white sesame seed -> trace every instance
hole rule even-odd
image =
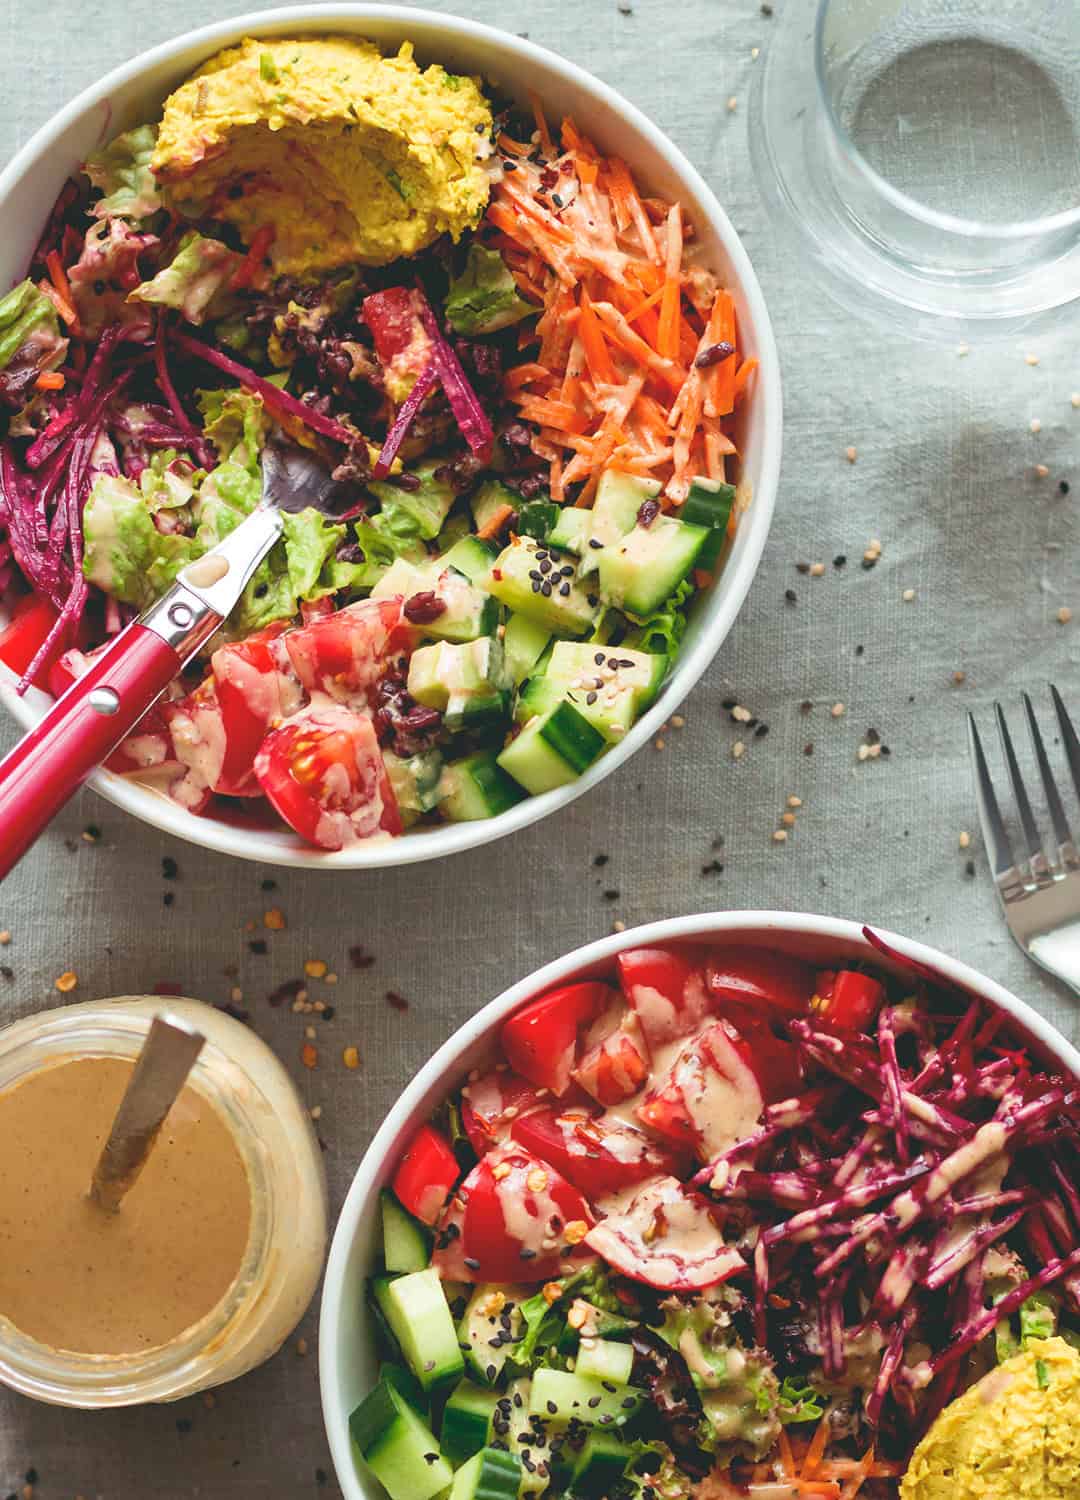
[[[853,445],[849,445],[846,450],[846,457],[848,462],[852,464],[856,462],[858,456],[856,447]]]
[[[860,744],[857,749],[857,759],[861,762],[865,761],[869,758],[870,748],[867,744]]]
[[[916,596],[914,588],[909,588],[903,591],[902,600],[907,603],[913,602]]]
[[[962,358],[967,356],[970,352],[970,346],[965,342],[961,342],[957,347],[957,356]]]
[[[800,808],[803,804],[802,799],[793,794],[788,796],[787,801],[788,807],[795,808]]]
[[[1031,419],[1030,426],[1030,430],[1033,434],[1037,434],[1041,432],[1042,424],[1039,418],[1036,417]]]
[[[782,824],[787,827],[793,827],[796,822],[796,817],[794,813],[790,812],[786,812],[782,814],[781,819]]]
[[[745,752],[745,744],[741,741],[736,741],[732,747],[732,755],[735,760],[740,759]]]
[[[1057,619],[1060,624],[1066,624],[1070,622],[1072,618],[1072,610],[1067,606],[1062,606],[1057,613]]]
[[[620,919],[615,919],[612,924],[612,930],[617,933],[625,932],[626,925],[624,921]]]
[[[1050,471],[1047,465],[1040,463],[1035,466],[1035,473],[1038,478],[1044,478],[1048,477]]]
[[[1039,363],[1039,356],[1033,352],[1029,352],[1025,357],[1025,363],[1029,366],[1037,366]]]
[[[781,828],[774,831],[772,835],[773,842],[783,843],[788,839],[788,834],[786,830]]]
[[[845,705],[841,702],[835,702],[831,709],[831,713],[832,717],[837,718],[841,717],[845,711]]]
[[[963,851],[970,846],[971,840],[970,834],[966,831],[961,831],[958,838],[959,848]]]
[[[825,565],[821,562],[815,562],[810,567],[810,575],[816,577],[824,576],[825,571]]]
[[[317,1121],[322,1117],[323,1110],[321,1105],[316,1105],[310,1108],[309,1114],[312,1120]]]
[[[727,100],[727,108],[728,112],[733,113],[737,110],[737,100],[736,96],[730,96]]]
[[[1070,397],[1070,401],[1073,408],[1080,408],[1080,392],[1073,392]]]
[[[760,54],[760,47],[753,47],[750,52],[751,60],[757,60]]]
[[[736,705],[731,711],[732,719],[740,723],[748,723],[752,716],[749,709],[741,705]]]
[[[686,720],[681,714],[673,714],[670,721],[672,727],[677,730],[685,727]]]
[[[310,1025],[305,1028],[304,1035],[307,1040],[312,1041],[316,1040],[317,1033],[316,1028]]]

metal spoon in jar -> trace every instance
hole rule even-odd
[[[89,1196],[102,1210],[115,1213],[128,1190],[134,1185],[155,1144],[161,1128],[205,1042],[205,1036],[175,1017],[155,1016],[151,1025],[94,1171]]]

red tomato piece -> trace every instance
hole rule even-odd
[[[47,598],[32,593],[19,599],[14,607],[11,621],[0,633],[0,660],[20,678],[28,668],[59,618],[58,612]],[[42,686],[48,681],[50,669],[65,649],[65,642],[61,640],[52,648],[35,675],[35,685]]]
[[[135,728],[104,761],[104,767],[118,774],[153,771],[157,772],[174,771],[178,776],[183,768],[174,755],[171,735],[161,704],[155,704],[146,713]],[[97,651],[89,653],[73,648],[64,652],[50,669],[48,681],[49,691],[58,698],[93,666]]]
[[[648,1078],[651,1060],[650,1051],[636,1013],[626,1007],[621,998],[613,993],[606,1009],[589,1028],[583,1040],[581,1055],[573,1072],[574,1080],[602,1105],[613,1106],[638,1093]]]
[[[462,1124],[477,1156],[481,1157],[507,1137],[515,1118],[539,1106],[548,1095],[506,1067],[492,1071],[469,1083],[462,1090],[461,1102]]]
[[[434,1225],[442,1212],[447,1199],[461,1174],[461,1168],[449,1143],[442,1134],[429,1125],[423,1125],[408,1146],[394,1177],[392,1187],[399,1201],[409,1212],[426,1224]]]
[[[512,1122],[511,1133],[515,1140],[537,1157],[555,1167],[569,1181],[591,1199],[633,1185],[657,1174],[677,1174],[689,1167],[689,1157],[656,1142],[631,1125],[594,1116],[585,1111],[548,1108],[537,1109]]]
[[[569,1086],[575,1060],[579,1031],[604,1010],[614,992],[603,982],[586,981],[559,988],[525,1005],[504,1023],[501,1033],[502,1048],[512,1068],[535,1085],[547,1088],[560,1097]]]
[[[716,1001],[731,1001],[755,1009],[760,1006],[785,1015],[804,1015],[814,992],[814,973],[809,966],[784,954],[762,949],[733,947],[715,950],[706,960],[705,973],[708,989]]]
[[[401,599],[394,598],[377,601],[364,600],[286,633],[282,640],[293,668],[306,691],[326,693],[337,701],[355,706],[366,704],[373,688],[383,674],[387,657],[402,644],[401,625]]]
[[[401,832],[400,817],[370,718],[332,704],[323,709],[306,709],[267,734],[255,758],[254,769],[259,785],[279,814],[301,837],[320,848],[335,850],[380,831]]]
[[[683,1186],[675,1177],[665,1177],[642,1188],[625,1211],[607,1216],[589,1232],[584,1243],[618,1272],[660,1290],[678,1292],[697,1291],[721,1283],[746,1267],[741,1254],[726,1244],[711,1215],[708,1202]]]
[[[367,296],[361,304],[361,313],[373,336],[377,353],[383,364],[388,364],[409,348],[416,336],[417,329],[422,327],[410,287],[391,287]]]
[[[621,986],[628,1002],[637,1014],[647,1041],[654,1046],[692,1033],[709,1012],[709,999],[704,983],[700,957],[684,950],[658,949],[630,949],[618,955],[617,964]]]
[[[211,787],[216,793],[233,796],[259,796],[261,791],[254,774],[254,758],[271,726],[300,708],[301,690],[280,647],[273,646],[282,629],[273,627],[239,642],[223,646],[214,653],[211,663],[216,704],[220,712],[223,737],[220,766]]]
[[[316,601],[301,601],[300,606],[301,617],[303,624],[310,624],[315,620],[324,618],[336,612],[336,607],[332,596],[326,595]]]
[[[746,1055],[747,1045],[727,1020],[717,1020],[685,1044],[667,1072],[659,1078],[635,1110],[640,1121],[677,1147],[695,1149],[704,1160],[710,1159],[751,1133],[760,1117],[764,1102],[761,1088]]]
[[[549,1165],[518,1146],[509,1146],[489,1153],[473,1169],[459,1193],[465,1204],[461,1243],[466,1267],[477,1281],[527,1282],[547,1280],[566,1267],[570,1257],[560,1254],[566,1245],[576,1245],[575,1234],[592,1223],[591,1211],[581,1193]],[[569,1241],[565,1234],[568,1225],[576,1226]]]
[[[813,1008],[818,1021],[836,1029],[853,1032],[864,1032],[869,1030],[885,999],[885,987],[879,980],[858,971],[841,970],[833,971],[825,970],[817,975]]]

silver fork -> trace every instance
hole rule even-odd
[[[994,703],[997,726],[1020,825],[1019,855],[1015,854],[999,807],[974,716],[968,715],[969,740],[982,831],[997,891],[1012,938],[1034,960],[1080,993],[1080,860],[1029,695],[1022,695],[1028,729],[1052,827],[1052,840],[1041,836],[1023,780],[1006,720],[1000,704]],[[1074,789],[1080,799],[1080,740],[1055,686],[1049,686]]]

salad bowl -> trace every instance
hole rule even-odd
[[[758,364],[751,398],[740,406],[736,434],[740,463],[737,479],[741,517],[723,568],[693,604],[685,637],[660,695],[618,742],[572,782],[527,798],[492,818],[419,827],[404,837],[360,840],[334,852],[312,848],[283,826],[199,816],[146,784],[99,768],[89,784],[117,806],[159,829],[211,850],[262,862],[314,868],[375,868],[415,862],[463,851],[517,830],[562,808],[616,769],[652,738],[712,662],[736,618],[761,558],[771,520],[779,471],[782,421],[778,358],[764,301],[746,254],[724,210],[694,168],[639,110],[576,65],[529,42],[468,20],[400,6],[354,4],[302,6],[252,14],[189,33],[128,62],[82,93],[34,136],[0,175],[0,201],[9,229],[0,252],[0,285],[12,285],[24,274],[42,225],[68,176],[103,142],[155,115],[164,97],[206,59],[246,37],[310,36],[329,33],[366,38],[387,49],[411,40],[421,62],[440,61],[466,73],[484,74],[512,96],[539,95],[554,120],[569,114],[603,150],[617,151],[651,191],[680,204],[695,226],[703,260],[732,293],[743,355]],[[0,665],[0,701],[24,730],[41,719],[51,699],[34,688],[17,695],[13,675]]]
[[[958,1004],[977,999],[994,1020],[999,1012],[1009,1033],[1048,1073],[1080,1080],[1080,1052],[1021,999],[969,966],[907,937],[865,928],[853,921],[799,913],[741,911],[664,920],[605,938],[565,955],[515,984],[471,1017],[418,1072],[390,1111],[359,1166],[338,1221],[325,1276],[320,1325],[320,1370],[324,1417],[337,1474],[346,1500],[376,1500],[383,1490],[356,1460],[350,1437],[350,1415],[376,1382],[376,1332],[365,1291],[381,1255],[380,1193],[392,1183],[400,1199],[402,1154],[437,1108],[499,1053],[500,1038],[506,1056],[512,1055],[503,1023],[529,1000],[578,981],[609,977],[619,955],[642,949],[709,949],[758,948],[819,968],[866,967],[887,978],[909,979],[920,973],[959,995]],[[444,1243],[452,1237],[444,1234],[436,1240],[436,1261]]]

